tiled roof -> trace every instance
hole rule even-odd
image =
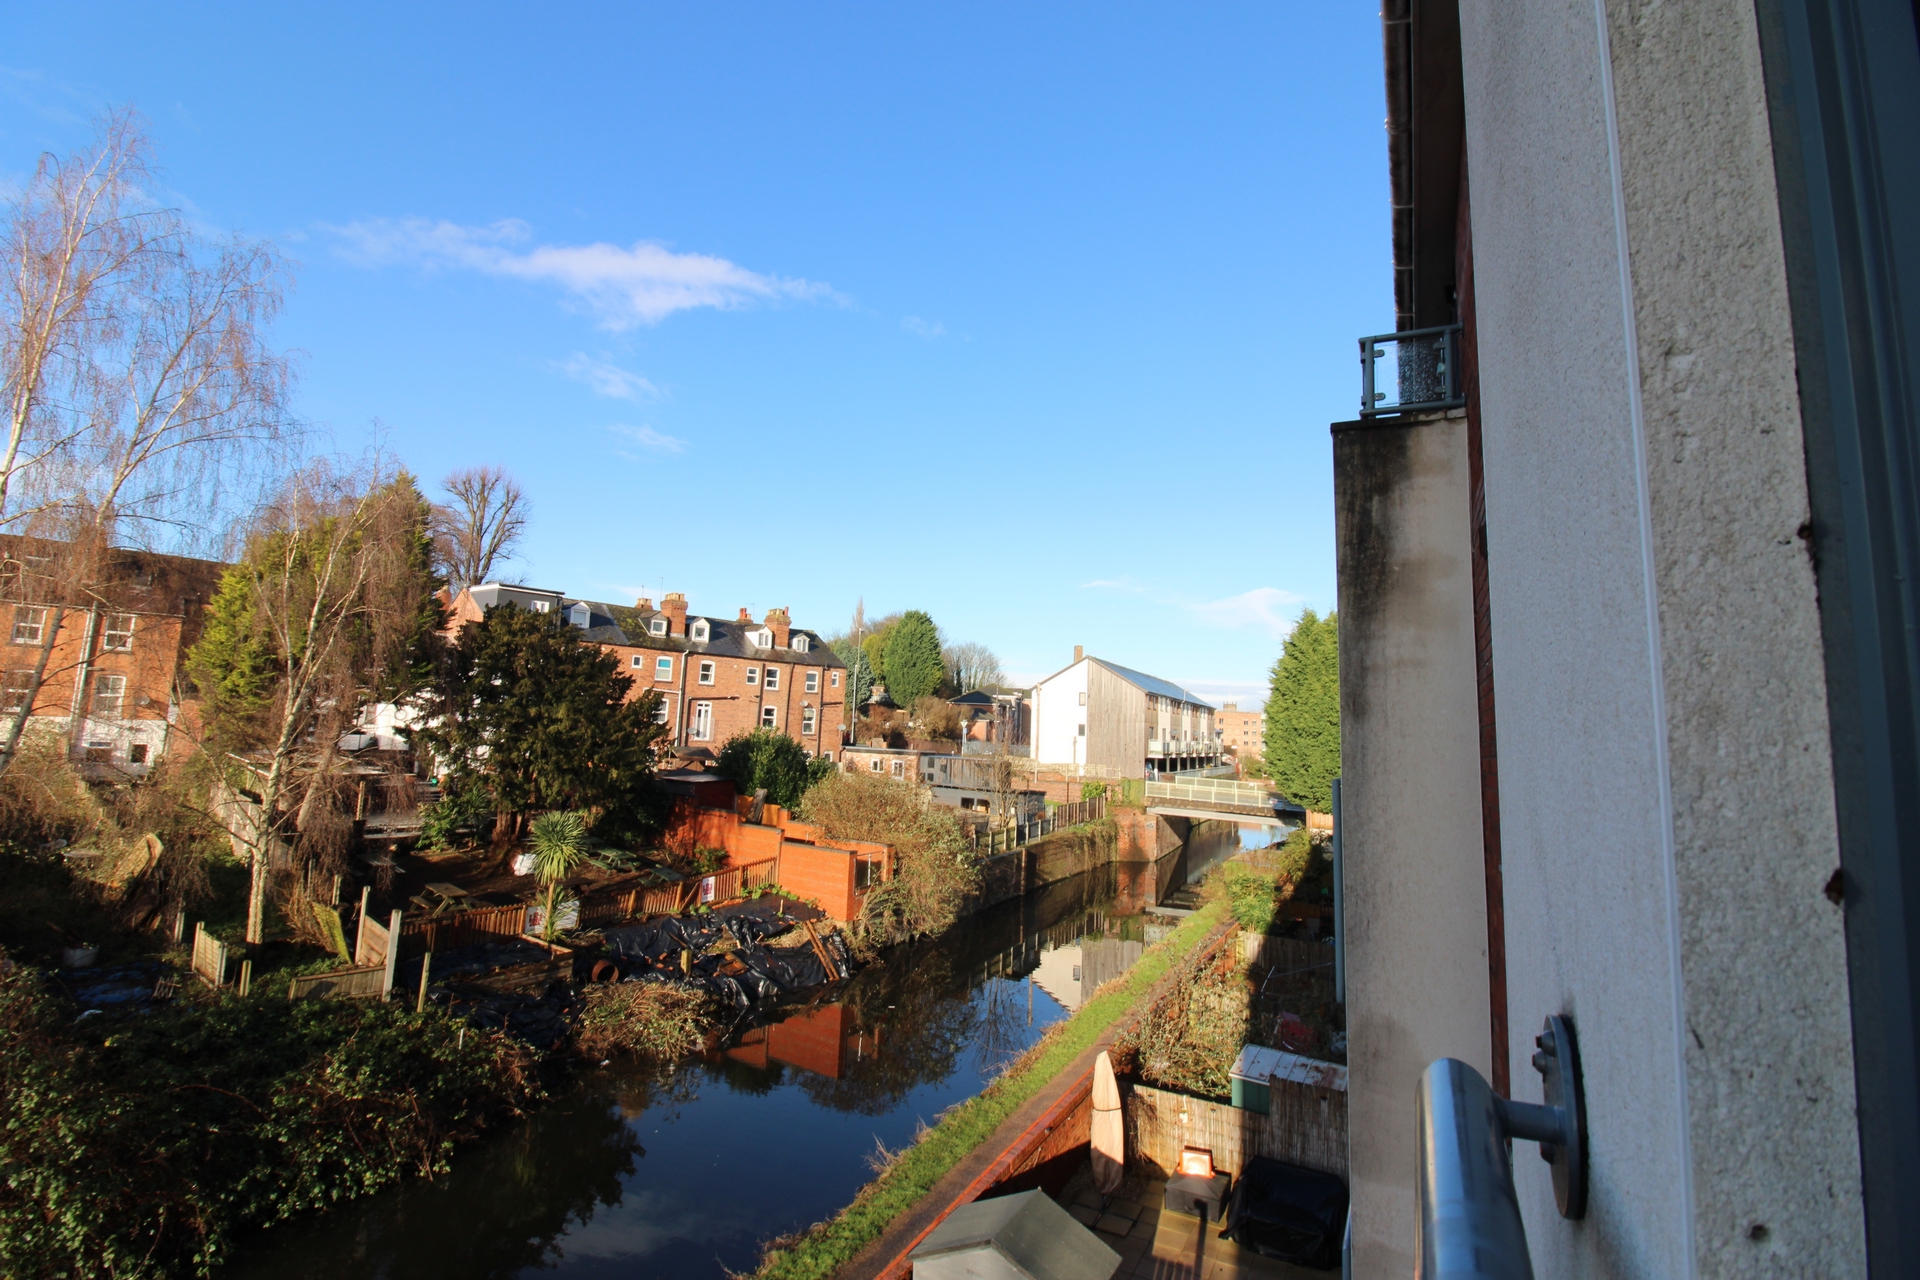
[[[688,615],[686,626],[704,620],[709,626],[709,639],[703,642],[680,636],[656,636],[649,633],[648,627],[653,618],[669,616],[659,609],[644,610],[602,602],[566,598],[560,608],[563,616],[577,604],[586,604],[592,613],[583,638],[600,643],[692,654],[768,660],[843,669],[845,664],[816,632],[793,627],[790,637],[807,636],[808,646],[804,652],[791,649],[761,648],[748,643],[747,632],[769,629],[761,622]]]

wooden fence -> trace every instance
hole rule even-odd
[[[1105,815],[1105,798],[1096,797],[1088,800],[1056,806],[1050,815],[1030,823],[1018,823],[988,830],[983,838],[979,827],[969,827],[970,847],[984,858],[1017,849],[1067,828],[1098,820]]]
[[[1264,1115],[1222,1103],[1137,1084],[1124,1087],[1128,1168],[1141,1164],[1156,1167],[1163,1175],[1177,1170],[1181,1149],[1188,1145],[1212,1150],[1215,1167],[1238,1175],[1248,1158],[1266,1156],[1347,1178],[1347,1141],[1348,1094],[1342,1089],[1313,1087],[1275,1080],[1270,1087],[1269,1113]]]
[[[339,999],[350,998],[385,998],[391,990],[392,970],[384,963],[377,966],[347,968],[325,973],[293,977],[289,985],[289,1000],[321,998]]]
[[[212,987],[219,988],[228,984],[230,963],[233,957],[241,952],[240,948],[230,947],[206,932],[204,922],[196,924],[192,955],[192,970]]]
[[[401,930],[402,951],[413,954],[429,951],[441,953],[499,938],[515,937],[523,933],[527,904],[510,905],[474,909],[436,917],[420,917],[405,921]]]

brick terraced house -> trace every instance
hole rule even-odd
[[[36,664],[46,655],[40,689],[28,714],[27,736],[64,735],[70,756],[101,777],[143,775],[162,756],[176,727],[193,720],[191,705],[183,708],[181,670],[186,652],[199,636],[202,609],[214,592],[224,566],[207,560],[121,549],[110,552],[96,579],[83,584],[91,604],[57,611],[52,605],[32,602],[29,584],[39,579],[38,557],[10,538],[0,550],[0,637],[5,646],[0,669],[0,716],[20,715]],[[50,629],[54,632],[51,650],[43,649]]]
[[[450,604],[450,635],[497,604],[512,603],[540,613],[559,613],[589,640],[616,654],[634,683],[632,698],[654,690],[662,696],[661,722],[671,726],[674,746],[717,749],[731,737],[761,727],[773,729],[797,740],[809,754],[832,760],[839,755],[845,711],[846,667],[815,632],[793,628],[786,608],[772,609],[757,623],[744,608],[733,620],[688,614],[686,596],[670,592],[656,609],[651,599],[641,598],[631,607],[567,597],[560,593],[499,583],[464,589]]]

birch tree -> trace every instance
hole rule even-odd
[[[26,688],[8,691],[17,708],[0,736],[0,773],[11,765],[69,613],[107,603],[110,550],[127,542],[204,550],[219,537],[232,502],[282,462],[294,434],[287,410],[290,365],[264,341],[283,296],[284,270],[269,246],[236,238],[210,242],[176,212],[153,204],[149,145],[134,114],[124,111],[105,118],[92,147],[71,157],[42,156],[30,180],[6,206],[0,236],[4,260],[0,347],[6,436],[0,447],[0,535],[11,535],[0,577],[16,607],[12,639],[41,645]]]
[[[345,471],[319,460],[291,477],[256,523],[240,562],[227,572],[188,664],[207,699],[209,746],[258,780],[256,816],[251,822],[229,818],[229,831],[253,853],[246,940],[262,941],[268,885],[277,853],[297,848],[302,831],[338,774],[337,740],[374,698],[405,698],[414,672],[425,672],[418,653],[439,620],[430,561],[427,506],[410,477],[373,467]]]

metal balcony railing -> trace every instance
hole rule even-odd
[[[1262,784],[1224,779],[1199,779],[1183,777],[1175,780],[1146,782],[1144,794],[1148,802],[1183,802],[1256,809],[1272,809],[1278,798]]]
[[[1361,417],[1456,408],[1466,404],[1459,357],[1460,324],[1360,338],[1362,376]]]
[[[1564,1218],[1583,1218],[1586,1205],[1586,1128],[1577,1054],[1571,1026],[1564,1017],[1548,1017],[1532,1061],[1543,1077],[1544,1104],[1521,1103],[1498,1097],[1476,1069],[1456,1059],[1437,1059],[1423,1074],[1416,1091],[1417,1163],[1418,1172],[1415,1253],[1415,1280],[1534,1280],[1528,1244],[1514,1186],[1509,1144],[1514,1138],[1540,1143],[1540,1155],[1551,1164],[1556,1200]]]

